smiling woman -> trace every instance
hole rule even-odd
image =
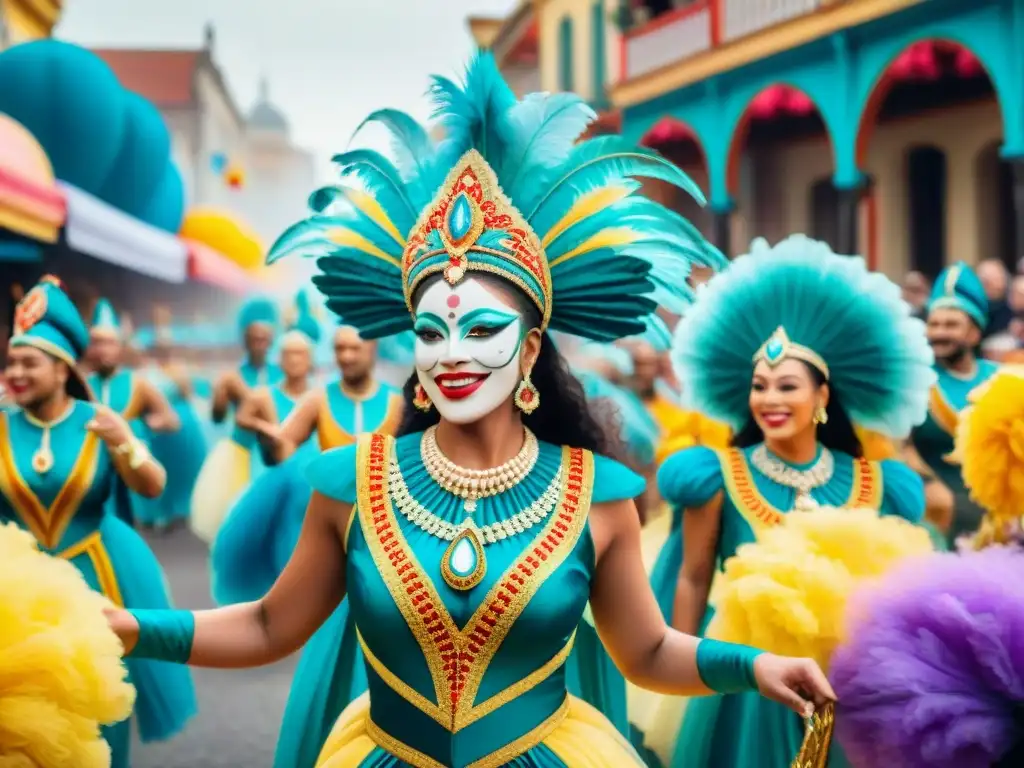
[[[631,145],[619,136],[577,141],[595,115],[575,94],[537,94],[518,101],[502,79],[492,56],[482,52],[470,64],[464,86],[436,76],[431,90],[446,139],[436,146],[424,128],[394,109],[370,115],[395,133],[397,164],[367,149],[339,155],[343,185],[314,192],[311,207],[338,211],[301,221],[278,240],[273,256],[322,254],[315,282],[332,310],[369,340],[414,329],[416,371],[406,388],[411,411],[398,438],[376,433],[311,460],[306,475],[314,491],[295,554],[270,592],[258,602],[210,612],[117,612],[111,622],[133,653],[201,665],[228,667],[264,664],[297,650],[348,596],[352,643],[363,650],[370,693],[343,710],[316,764],[333,768],[533,765],[540,768],[644,766],[640,758],[602,712],[571,693],[585,688],[625,692],[622,678],[607,675],[587,609],[623,676],[671,695],[754,689],[805,714],[832,697],[827,682],[812,661],[760,654],[755,648],[694,639],[666,626],[645,579],[635,498],[644,480],[606,454],[581,390],[544,334],[550,328],[601,342],[644,332],[659,304],[682,311],[691,297],[685,281],[691,263],[718,266],[724,260],[684,219],[638,194],[637,176],[658,178],[699,194],[688,177],[655,153]],[[310,684],[333,689],[348,673],[337,650],[334,672]],[[326,719],[339,715],[337,696],[325,689]],[[313,724],[307,738],[319,749],[323,732]],[[590,698],[603,709],[609,702],[599,693]],[[347,185],[354,175],[370,193]]]

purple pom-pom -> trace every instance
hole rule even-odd
[[[837,649],[831,661],[830,678],[839,699],[835,733],[853,767],[866,768],[888,765],[903,768],[990,768],[1024,737],[1020,716],[1024,702],[1024,555],[1018,549],[992,548],[978,553],[934,555],[909,562],[851,601],[849,639]]]

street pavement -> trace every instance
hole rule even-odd
[[[200,712],[178,736],[167,742],[133,745],[132,768],[271,768],[279,726],[298,655],[274,665],[254,670],[193,670]],[[164,568],[177,606],[191,609],[211,607],[207,547],[196,539],[184,528],[162,535],[145,535]]]

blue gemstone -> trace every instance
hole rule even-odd
[[[448,230],[453,241],[458,242],[467,236],[472,226],[472,208],[469,200],[465,193],[461,193],[456,199],[449,211],[448,218]]]
[[[457,541],[450,554],[448,564],[451,571],[456,575],[463,578],[468,577],[476,571],[478,564],[478,558],[476,550],[468,536],[464,536]]]
[[[784,345],[780,340],[776,339],[770,340],[765,349],[766,358],[770,361],[776,361],[784,354]]]

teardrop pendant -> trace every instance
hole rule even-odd
[[[54,462],[54,458],[52,453],[49,448],[45,446],[41,446],[32,456],[31,466],[38,475],[43,475],[47,473],[52,469]]]
[[[447,584],[454,589],[461,591],[467,591],[478,585],[483,579],[486,573],[486,559],[484,549],[474,528],[466,528],[454,538],[443,554],[441,566],[442,576]]]

